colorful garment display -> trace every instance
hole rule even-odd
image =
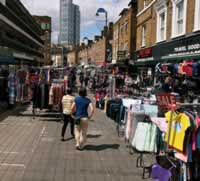
[[[178,150],[179,151],[184,151],[184,144],[185,136],[187,129],[191,126],[189,117],[186,114],[182,113],[177,114],[174,112],[169,112],[165,114],[168,123],[168,127],[165,139],[165,141],[169,143],[169,145],[173,147],[173,148]],[[171,118],[172,115],[172,120]],[[171,125],[170,123],[171,121]]]

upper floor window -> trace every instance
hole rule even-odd
[[[173,8],[172,25],[172,37],[180,36],[181,35],[185,34],[186,30],[186,18],[187,4],[187,0],[172,0],[173,2]]]
[[[144,0],[144,10],[147,6],[147,0]]]
[[[142,47],[146,46],[146,25],[143,25],[142,28]]]
[[[45,31],[46,27],[45,23],[41,23],[41,27],[43,31],[44,29]]]
[[[125,29],[125,33],[128,33],[128,20],[127,20],[124,25]]]
[[[48,29],[50,29],[50,24],[48,22],[46,25],[46,29],[50,30]]]
[[[6,5],[6,1],[4,0],[0,0],[0,2],[4,5]]]
[[[195,3],[195,17],[194,20],[195,18],[194,27],[194,31],[200,30],[200,0],[196,0]]]
[[[163,1],[161,2],[162,1],[157,1],[156,7],[157,17],[157,42],[163,41],[166,40],[166,36],[167,24],[167,8],[166,1],[161,0]]]

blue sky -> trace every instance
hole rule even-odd
[[[108,17],[109,21],[113,21],[115,22],[119,17],[118,15],[123,8],[127,7],[130,0],[73,0],[74,3],[79,5],[80,6],[81,14],[81,39],[86,36],[92,40],[95,35],[99,35],[103,27],[105,19],[105,15],[102,14],[99,18],[95,16],[97,9],[101,7],[107,10],[108,12]],[[53,30],[52,35],[52,39],[54,43],[56,43],[59,32],[59,1],[61,0],[21,0],[22,2],[31,13],[35,15],[47,15],[52,17]]]

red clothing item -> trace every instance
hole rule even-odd
[[[96,100],[99,100],[100,98],[100,94],[98,92],[95,96]]]
[[[188,61],[184,61],[183,66],[183,72],[187,74],[186,75],[192,76],[193,75],[193,71],[192,66],[194,63],[194,61],[192,60],[186,60]]]

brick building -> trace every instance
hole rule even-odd
[[[84,44],[83,44],[79,47],[78,56],[78,64],[83,65],[87,65],[88,63],[88,58],[89,60],[88,53],[88,47]]]
[[[137,3],[133,1],[132,0],[129,4],[129,8],[124,8],[119,15],[120,17],[113,27],[113,42],[112,44],[113,56],[112,58],[114,62],[117,62],[131,59],[133,58],[133,54],[135,50],[136,32],[136,23]]]
[[[103,65],[106,61],[106,37],[104,36],[97,36],[96,35],[95,40],[91,46],[90,48],[92,49],[91,53],[91,57],[90,57],[92,61],[92,63],[93,61],[95,65]]]
[[[186,59],[200,59],[200,0],[140,0],[138,1],[137,22],[137,39],[135,59],[140,65],[155,64],[158,62],[167,61],[182,61]]]
[[[51,17],[45,16],[33,16],[35,20],[39,25],[41,28],[43,32],[41,36],[41,38],[44,42],[43,55],[44,53],[44,64],[49,65],[51,64],[51,36],[52,28]]]
[[[75,66],[77,64],[78,54],[77,50],[74,50],[67,53],[67,61],[69,66],[72,67],[70,66]]]

